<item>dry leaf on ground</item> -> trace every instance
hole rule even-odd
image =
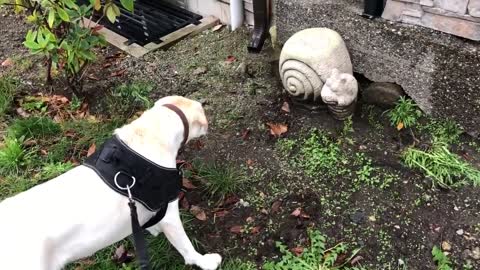
[[[288,102],[284,102],[281,108],[281,110],[285,112],[290,113],[290,107]]]
[[[205,211],[198,206],[194,205],[192,205],[190,211],[198,220],[205,221],[207,218]]]
[[[274,136],[278,137],[287,132],[288,130],[288,126],[284,124],[267,123],[267,124],[270,128],[270,133]]]
[[[87,152],[87,157],[91,156],[96,150],[96,146],[94,142],[89,148]]]

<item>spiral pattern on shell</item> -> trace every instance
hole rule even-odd
[[[280,74],[284,88],[289,94],[297,98],[305,100],[310,99],[315,101],[319,97],[324,83],[316,72],[308,65],[303,62],[296,60],[292,59],[288,59],[283,62],[280,66]]]

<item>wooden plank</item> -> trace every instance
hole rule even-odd
[[[162,48],[166,48],[169,46],[173,45],[173,43],[177,42],[186,37],[195,35],[201,32],[218,24],[219,23],[219,19],[213,16],[208,16],[208,17],[201,19],[201,23],[199,25],[195,25],[191,24],[185,27],[167,35],[159,39],[163,42],[157,44],[152,42],[145,45],[144,48],[151,51]]]
[[[138,44],[134,43],[126,46],[128,39],[104,27],[103,27],[97,32],[104,36],[107,42],[124,51],[133,56],[138,58],[149,52],[148,50]],[[94,27],[98,25],[94,22],[88,19],[84,18],[83,21],[83,27],[87,26]]]

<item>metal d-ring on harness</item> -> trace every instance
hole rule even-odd
[[[139,223],[138,218],[135,201],[133,199],[130,189],[134,187],[136,183],[136,178],[124,172],[120,171],[115,174],[114,182],[117,187],[122,190],[126,190],[128,194],[129,203],[128,204],[130,209],[132,230],[134,245],[136,247],[137,259],[141,270],[149,270],[149,257],[148,253],[146,240],[143,236],[143,230]],[[124,174],[132,178],[132,183],[127,185],[123,187],[118,183],[117,179],[120,174]]]

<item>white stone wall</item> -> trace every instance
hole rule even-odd
[[[480,0],[388,0],[382,17],[389,20],[412,24],[419,25],[474,40],[480,40]]]

